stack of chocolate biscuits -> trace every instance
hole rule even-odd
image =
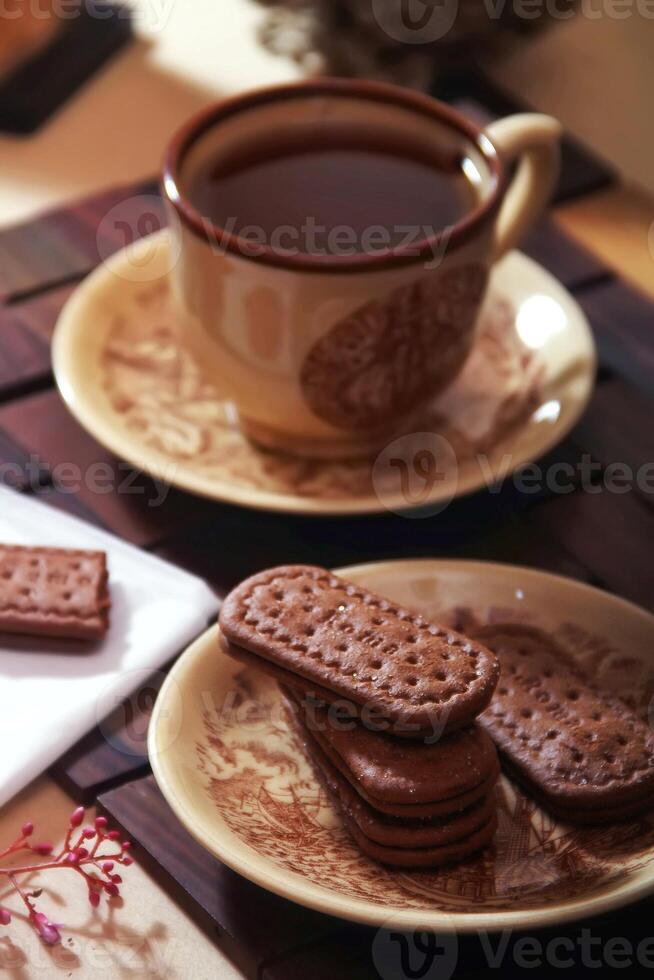
[[[496,828],[494,787],[499,774],[499,763],[493,742],[479,726],[471,725],[448,735],[431,744],[422,741],[396,738],[366,729],[362,724],[331,716],[328,707],[310,704],[310,700],[287,688],[284,692],[306,751],[319,777],[341,810],[351,834],[365,853],[383,863],[406,867],[433,867],[465,858],[490,842]]]
[[[319,777],[341,809],[347,827],[364,852],[381,862],[404,867],[434,867],[467,857],[491,841],[495,827],[493,786],[499,774],[496,744],[507,772],[553,815],[570,823],[595,824],[630,819],[654,808],[654,735],[649,725],[623,702],[597,687],[565,649],[543,631],[519,624],[493,624],[476,629],[473,640],[434,624],[317,566],[285,566],[265,571],[243,582],[225,600],[220,619],[224,649],[239,659],[265,669],[280,681],[291,717]]]
[[[468,857],[492,841],[496,823],[493,788],[500,771],[493,740],[475,722],[475,717],[487,707],[499,677],[497,659],[486,647],[432,623],[320,568],[311,566],[281,566],[248,578],[225,599],[220,616],[221,641],[230,655],[263,668],[280,680],[292,717],[319,778],[339,806],[351,834],[365,853],[384,863],[405,867],[433,867]]]

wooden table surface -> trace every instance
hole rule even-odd
[[[66,925],[64,946],[58,951],[46,951],[27,926],[17,918],[10,931],[0,935],[0,972],[19,980],[42,976],[113,977],[151,976],[173,978],[236,977],[241,975],[221,949],[221,941],[201,930],[192,917],[196,904],[173,897],[136,862],[126,877],[124,906],[92,915],[76,884],[63,874],[48,883],[47,907],[59,912]],[[653,202],[639,191],[623,184],[557,206],[552,213],[556,224],[636,287],[654,297]],[[29,818],[50,834],[63,825],[76,802],[46,774],[21,793],[0,815],[0,840],[11,839],[13,829]],[[123,533],[137,542],[144,529],[137,525],[123,527]],[[24,405],[16,419],[16,424],[29,424]],[[38,397],[33,412],[44,412]],[[638,569],[627,572],[632,578],[638,574]],[[179,112],[187,112],[184,99]],[[138,175],[130,169],[129,179]],[[638,598],[629,582],[632,596]],[[66,196],[72,191],[66,184]]]

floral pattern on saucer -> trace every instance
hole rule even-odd
[[[140,285],[106,331],[101,357],[101,380],[113,420],[130,432],[129,437],[174,466],[183,466],[204,477],[243,488],[325,501],[372,499],[379,510],[378,498],[387,488],[373,485],[371,461],[310,461],[258,449],[239,432],[229,406],[205,376],[184,340],[166,279]],[[432,404],[415,430],[438,432],[451,445],[458,469],[481,452],[489,452],[512,432],[524,425],[541,403],[542,368],[538,352],[525,346],[515,328],[515,312],[508,300],[493,292],[485,305],[473,351],[456,381]],[[397,479],[390,471],[388,481]]]

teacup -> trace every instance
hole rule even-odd
[[[198,354],[223,396],[233,404],[239,424],[249,438],[266,447],[311,457],[350,457],[372,452],[412,425],[429,402],[458,376],[474,342],[476,324],[491,266],[508,250],[516,246],[541,212],[558,173],[560,126],[553,118],[538,114],[511,115],[482,129],[459,113],[426,95],[376,82],[331,79],[260,89],[218,103],[197,115],[173,138],[165,160],[163,187],[180,256],[171,273],[176,298],[186,314]],[[348,249],[317,247],[303,238],[309,225],[288,222],[296,236],[271,235],[271,225],[291,202],[296,209],[306,159],[308,202],[323,205],[322,197],[312,202],[316,172],[335,182],[336,167],[361,167],[363,176],[348,201],[337,200],[336,213],[351,208],[361,227],[367,214],[373,226],[389,234],[368,235],[365,243],[359,226],[350,237]],[[415,216],[418,187],[427,201],[433,187],[424,168],[429,166],[441,191],[422,222],[390,228],[386,211]],[[449,213],[451,201],[447,182],[449,173],[460,175],[474,196],[456,219],[439,224],[439,215]],[[257,235],[243,227],[246,214],[226,216],[234,186],[234,209],[260,208],[262,222]],[[374,207],[374,191],[393,173],[393,193]],[[214,193],[224,212],[214,213],[202,206],[200,190]],[[268,192],[265,168],[260,165],[279,167]],[[393,172],[389,164],[391,153],[406,161]],[[369,160],[371,188],[365,187],[365,160]],[[397,228],[409,229],[401,240]]]

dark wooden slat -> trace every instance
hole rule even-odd
[[[649,298],[615,279],[591,287],[578,294],[577,298],[590,320],[598,347],[600,360],[604,366],[619,374],[643,391],[646,395],[651,396],[654,373],[654,305]]]
[[[28,454],[34,454],[50,468],[55,485],[63,492],[70,491],[69,495],[111,530],[134,543],[144,546],[152,545],[193,522],[210,516],[215,505],[159,484],[109,454],[83,430],[68,412],[54,389],[16,401],[0,407],[0,428],[9,439]],[[63,502],[61,496],[55,502]]]
[[[45,483],[40,487],[31,485],[30,489],[34,492],[35,498],[40,502],[104,530],[109,530],[108,526],[97,514],[90,510],[78,496],[61,490],[56,487]],[[51,476],[50,470],[45,466],[44,472]]]
[[[13,324],[31,332],[39,337],[49,344],[58,316],[65,303],[77,287],[77,283],[72,283],[50,289],[22,302],[18,302],[8,306],[0,308],[0,338],[6,323]]]
[[[67,753],[49,770],[50,774],[71,797],[80,804],[91,805],[99,795],[128,780],[148,775],[150,769],[147,756],[136,756],[123,753],[114,745],[106,742],[100,730],[96,728]]]
[[[638,390],[616,377],[597,386],[588,410],[572,434],[572,438],[582,446],[608,470],[607,477],[624,465],[630,469],[634,479],[634,489],[647,504],[654,505],[654,425],[646,423],[654,416],[654,400],[646,397]]]
[[[219,594],[223,594],[241,579],[266,566],[286,562],[315,563],[333,567],[368,561],[407,557],[460,557],[501,561],[545,567],[554,572],[586,580],[593,578],[587,569],[544,535],[533,533],[527,524],[529,508],[550,492],[527,496],[515,488],[513,480],[507,480],[506,485],[492,492],[483,492],[454,502],[440,514],[424,518],[387,515],[326,520],[262,513],[227,507],[217,508],[211,519],[172,535],[156,552],[209,581]],[[577,451],[568,446],[550,459],[577,458]]]
[[[551,272],[560,282],[573,292],[592,283],[610,277],[609,269],[561,231],[551,218],[543,218],[520,246],[520,249]]]
[[[652,573],[652,542],[654,534],[654,522],[649,508],[643,504],[635,492],[616,494],[603,489],[600,493],[590,493],[579,490],[570,495],[553,497],[534,508],[530,515],[530,521],[577,562],[589,570],[611,591],[648,608],[654,609],[654,577]]]
[[[9,318],[3,317],[0,323],[0,402],[22,395],[39,386],[44,386],[50,382],[51,376],[50,352],[48,344],[38,335],[23,327]]]
[[[98,798],[99,805],[138,846],[137,854],[140,859],[149,856],[165,879],[166,886],[196,903],[205,927],[211,922],[220,932],[220,944],[250,978],[259,978],[265,963],[297,948],[332,935],[339,926],[338,921],[282,899],[252,884],[210,856],[179,824],[158,789],[152,776],[109,791]]]
[[[165,226],[163,207],[156,193],[156,185],[149,181],[136,185],[128,185],[112,189],[67,207],[49,212],[31,223],[13,226],[0,232],[0,300],[14,302],[29,295],[36,290],[41,291],[81,278],[94,268],[101,259],[137,239]]]
[[[35,459],[30,459],[30,455],[6,433],[0,429],[0,486],[8,487],[16,490],[25,491],[48,483],[51,478],[48,469]]]
[[[50,340],[61,309],[75,288],[75,283],[44,292],[22,302],[0,308],[0,401],[5,401],[13,397],[18,397],[52,384]]]
[[[456,557],[472,560],[490,561],[539,569],[592,584],[599,584],[591,571],[567,552],[537,527],[532,524],[527,514],[508,521],[502,526],[487,534],[484,538],[471,541],[457,550]]]

